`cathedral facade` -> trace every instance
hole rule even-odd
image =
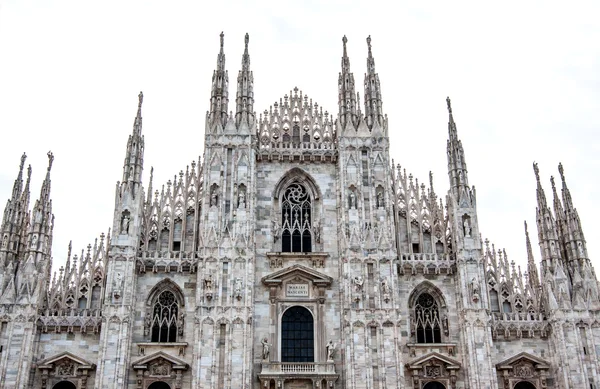
[[[542,261],[536,264],[527,228],[528,265],[524,272],[480,236],[475,189],[469,185],[466,160],[449,101],[447,152],[449,189],[442,197],[433,189],[391,163],[388,123],[369,37],[366,71],[361,105],[344,42],[338,88],[338,115],[331,115],[296,88],[259,116],[254,112],[254,84],[246,35],[241,70],[230,89],[222,33],[206,119],[203,157],[157,188],[151,174],[147,187],[142,186],[145,141],[142,132],[142,93],[126,151],[122,178],[116,188],[113,226],[79,253],[70,247],[66,265],[51,276],[53,216],[50,194],[52,153],[39,197],[30,208],[30,168],[26,170],[24,155],[0,228],[0,388],[81,389],[85,388],[174,389],[200,388],[289,389],[484,389],[600,388],[600,315],[599,284],[588,256],[584,234],[560,164],[560,189],[552,178],[548,203],[537,165],[537,229]]]

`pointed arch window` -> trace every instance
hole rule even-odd
[[[312,205],[310,196],[304,186],[298,183],[292,183],[286,190],[283,197],[282,206],[282,252],[312,252]]]
[[[414,310],[415,308],[416,333],[417,343],[441,343],[441,326],[438,305],[434,298],[429,293],[422,293],[418,298]]]
[[[177,321],[179,309],[179,304],[174,294],[170,291],[167,290],[160,293],[153,307],[151,329],[152,327],[151,342],[175,342],[177,335]]]

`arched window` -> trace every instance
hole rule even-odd
[[[295,306],[286,310],[282,318],[281,329],[281,350],[282,362],[314,362],[314,324],[312,315],[308,309],[299,306]]]
[[[441,343],[441,328],[438,305],[434,298],[429,293],[422,293],[418,298],[415,307],[415,318],[417,343]]]
[[[76,389],[76,387],[72,382],[68,381],[61,381],[52,387],[54,388],[52,389]]]
[[[498,293],[496,290],[490,290],[489,292],[491,311],[494,312],[500,312],[499,300]]]
[[[171,387],[166,383],[162,381],[158,381],[153,383],[147,388],[150,389],[171,389]]]
[[[286,190],[283,196],[282,207],[282,252],[311,252],[312,246],[312,214],[311,199],[305,187],[298,183],[292,183]]]
[[[174,294],[170,291],[167,290],[160,293],[154,305],[153,309],[151,326],[152,330],[151,342],[175,342],[177,334],[177,321],[179,308],[177,300]]]

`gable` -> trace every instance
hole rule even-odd
[[[49,368],[57,362],[63,359],[67,359],[80,366],[87,369],[95,369],[96,365],[82,358],[76,356],[68,352],[63,352],[43,360],[38,363],[38,368],[41,369],[45,368]]]
[[[332,282],[332,278],[315,270],[302,265],[297,264],[278,271],[266,276],[261,279],[262,283],[268,286],[272,286],[281,285],[286,280],[297,277],[310,281],[315,285],[324,286],[329,286]]]

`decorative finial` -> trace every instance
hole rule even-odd
[[[565,180],[564,171],[562,163],[559,163],[558,168],[561,178],[561,181],[564,182],[565,182]]]
[[[141,107],[143,100],[143,93],[141,90],[140,93],[138,95],[138,108],[142,108]]]
[[[344,47],[346,46],[347,42],[348,41],[346,36],[344,35],[342,39]]]
[[[447,108],[450,114],[452,114],[452,112],[451,101],[449,97],[447,97],[446,100],[447,104]]]
[[[53,154],[50,150],[47,154],[49,161],[48,171],[52,170],[51,169],[54,158]]]
[[[370,34],[367,38],[367,42],[368,46],[369,54],[371,53],[371,39]]]
[[[225,33],[221,32],[220,37],[220,46],[222,50],[224,46],[224,34]]]
[[[27,156],[26,157],[26,153],[23,153],[22,157],[21,158],[20,168],[21,172],[23,170],[25,161]]]
[[[249,40],[249,35],[247,32],[245,35],[245,45],[247,51]]]
[[[535,161],[533,164],[534,172],[536,177],[536,181],[539,183],[540,183],[539,170],[538,165]]]
[[[552,188],[555,193],[556,191],[555,181],[553,176],[551,176],[550,179]]]

